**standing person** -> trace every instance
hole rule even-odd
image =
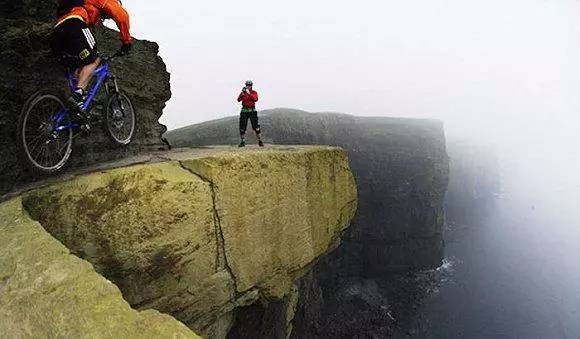
[[[86,98],[86,88],[95,70],[101,61],[98,55],[96,42],[92,30],[104,19],[110,18],[114,20],[120,31],[120,39],[122,44],[120,55],[127,55],[132,48],[132,39],[129,31],[130,27],[129,15],[122,5],[120,0],[59,0],[57,10],[58,19],[53,32],[52,43],[52,49],[64,65],[72,69],[76,69],[78,74],[78,85],[69,98],[71,105],[81,110]]]
[[[250,119],[253,128],[255,132],[258,139],[258,143],[260,147],[263,147],[264,145],[261,139],[261,131],[260,126],[258,121],[258,117],[256,109],[256,103],[258,100],[258,93],[253,90],[253,82],[249,80],[245,82],[245,86],[240,94],[237,101],[242,103],[242,111],[241,109],[239,124],[241,141],[238,147],[245,147],[245,135],[248,123],[248,119]]]

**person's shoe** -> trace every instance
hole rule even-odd
[[[242,140],[239,145],[238,147],[245,147],[246,145],[244,140]]]
[[[262,140],[259,140],[258,143],[259,147],[264,147],[264,144]]]
[[[86,98],[85,94],[83,90],[79,88],[80,89],[74,90],[68,100],[69,104],[76,110],[84,113],[83,107],[85,103]]]

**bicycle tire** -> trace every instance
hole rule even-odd
[[[48,174],[53,174],[58,172],[65,167],[72,153],[73,131],[69,129],[58,133],[59,137],[63,136],[64,145],[60,147],[56,145],[57,149],[61,148],[65,152],[60,152],[56,155],[52,155],[54,164],[50,163],[43,163],[43,161],[33,154],[34,149],[30,139],[32,133],[27,129],[33,125],[31,119],[39,113],[33,110],[42,102],[52,101],[55,105],[55,109],[66,109],[65,102],[61,94],[54,90],[44,89],[33,94],[26,102],[21,111],[18,122],[17,135],[17,144],[19,151],[20,157],[24,164],[35,173]],[[51,141],[45,142],[44,148],[48,149]],[[42,123],[47,123],[41,118],[37,118]],[[48,113],[52,110],[49,106]],[[42,157],[45,154],[43,150]]]
[[[122,91],[111,94],[107,100],[107,103],[105,109],[105,115],[102,122],[104,130],[110,139],[115,145],[122,146],[127,146],[133,141],[136,133],[136,129],[137,119],[133,104],[128,96]],[[129,129],[124,135],[120,135],[115,129],[120,129],[120,119],[119,114],[123,115],[122,119],[124,119],[122,128],[128,127]],[[119,100],[124,101],[125,106],[119,110]],[[115,104],[118,106],[116,111],[114,106]],[[127,123],[130,126],[126,126]]]

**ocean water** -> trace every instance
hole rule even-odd
[[[501,180],[503,192],[496,197],[468,208],[448,211],[448,228],[446,234],[446,260],[439,270],[443,271],[439,287],[427,297],[420,309],[411,338],[580,338],[580,186],[577,181],[580,174],[565,163],[545,163],[541,168],[530,166],[534,162],[516,163],[505,162]]]
[[[512,166],[509,171],[503,170],[502,182],[503,192],[496,197],[469,208],[448,210],[448,227],[446,235],[446,260],[441,268],[443,272],[439,287],[427,298],[419,311],[412,337],[425,338],[580,338],[580,188],[575,177],[580,174],[563,165],[551,171],[539,171],[527,170],[525,166]]]

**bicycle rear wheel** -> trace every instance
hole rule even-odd
[[[103,120],[103,127],[106,132],[114,143],[121,146],[125,146],[130,144],[134,138],[136,126],[136,115],[132,104],[128,96],[123,91],[118,93],[113,93],[107,101],[107,105],[105,109],[105,116]]]
[[[68,125],[70,122],[70,118],[65,106],[64,101],[61,96],[51,91],[44,90],[37,93],[30,98],[24,106],[19,119],[18,128],[18,144],[22,157],[27,165],[37,172],[48,174],[57,172],[63,168],[69,159],[72,152],[72,146],[73,134],[72,129],[65,129],[61,131],[57,131],[57,125]],[[55,119],[58,115],[62,115],[62,119],[59,123]]]

